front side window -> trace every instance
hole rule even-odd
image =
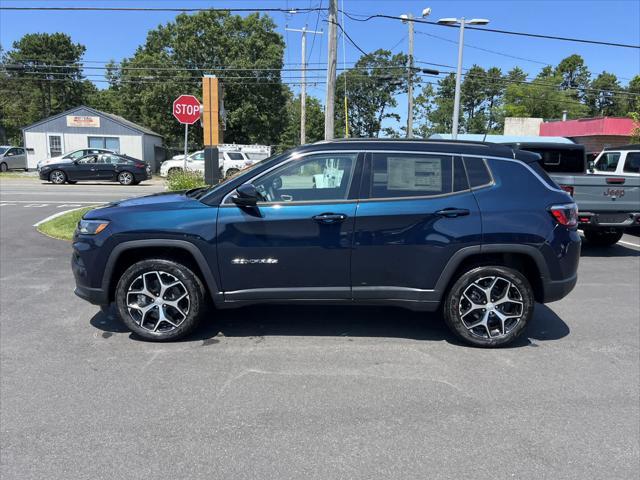
[[[595,169],[602,171],[611,172],[615,172],[617,168],[618,163],[620,156],[620,152],[604,152],[601,156],[596,165]]]
[[[67,155],[64,157],[73,160],[77,160],[81,158],[85,155],[93,152],[91,152],[87,150],[78,150]]]
[[[190,158],[190,160],[195,161],[204,161],[204,152],[196,152],[198,153],[194,153]]]
[[[627,155],[624,167],[624,172],[631,173],[640,173],[640,152],[629,152]]]
[[[81,164],[86,164],[97,163],[98,157],[98,155],[89,155],[82,158],[77,162]]]
[[[347,199],[358,153],[345,153],[343,154],[319,154],[291,161],[259,178],[253,183],[266,202],[324,201],[343,200]]]
[[[372,171],[369,198],[403,198],[436,196],[468,189],[465,172],[460,158],[449,155],[428,155],[408,153],[373,153],[372,158]]]

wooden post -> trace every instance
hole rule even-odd
[[[216,146],[223,143],[223,137],[220,120],[220,86],[219,79],[213,76],[205,76],[203,79],[203,110],[202,114],[203,124],[204,146]]]

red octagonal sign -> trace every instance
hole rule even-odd
[[[189,95],[180,95],[173,103],[173,115],[181,124],[194,124],[200,117],[200,102],[195,96]]]

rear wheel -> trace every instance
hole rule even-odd
[[[534,302],[534,295],[528,280],[519,272],[511,268],[500,266],[482,266],[471,269],[458,278],[447,295],[444,306],[444,315],[446,323],[453,332],[467,343],[482,347],[495,347],[508,344],[521,334],[533,314]]]
[[[130,185],[135,181],[134,177],[132,173],[127,171],[124,171],[119,173],[117,178],[119,183],[123,185]]]
[[[6,172],[8,171],[8,167],[6,163],[2,162],[1,164],[0,162],[0,172]]]
[[[226,171],[225,178],[229,178],[235,176],[239,171],[240,170],[235,168],[231,168]]]
[[[598,246],[611,246],[617,243],[621,239],[623,235],[623,231],[619,230],[609,231],[593,229],[588,229],[584,231],[584,235],[588,242],[593,245]]]
[[[50,173],[49,178],[50,182],[56,184],[64,184],[67,179],[66,175],[63,171],[59,170],[54,170]]]
[[[186,266],[170,260],[158,259],[147,259],[134,264],[125,271],[116,287],[115,300],[119,315],[126,325],[134,332],[144,338],[155,341],[175,340],[189,334],[198,324],[201,311],[204,307],[205,289],[199,278]]]
[[[182,168],[174,167],[169,169],[167,175],[169,176],[182,172]]]

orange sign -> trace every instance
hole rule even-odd
[[[66,122],[68,127],[85,127],[100,128],[100,117],[94,116],[79,116],[67,115],[66,118]]]

